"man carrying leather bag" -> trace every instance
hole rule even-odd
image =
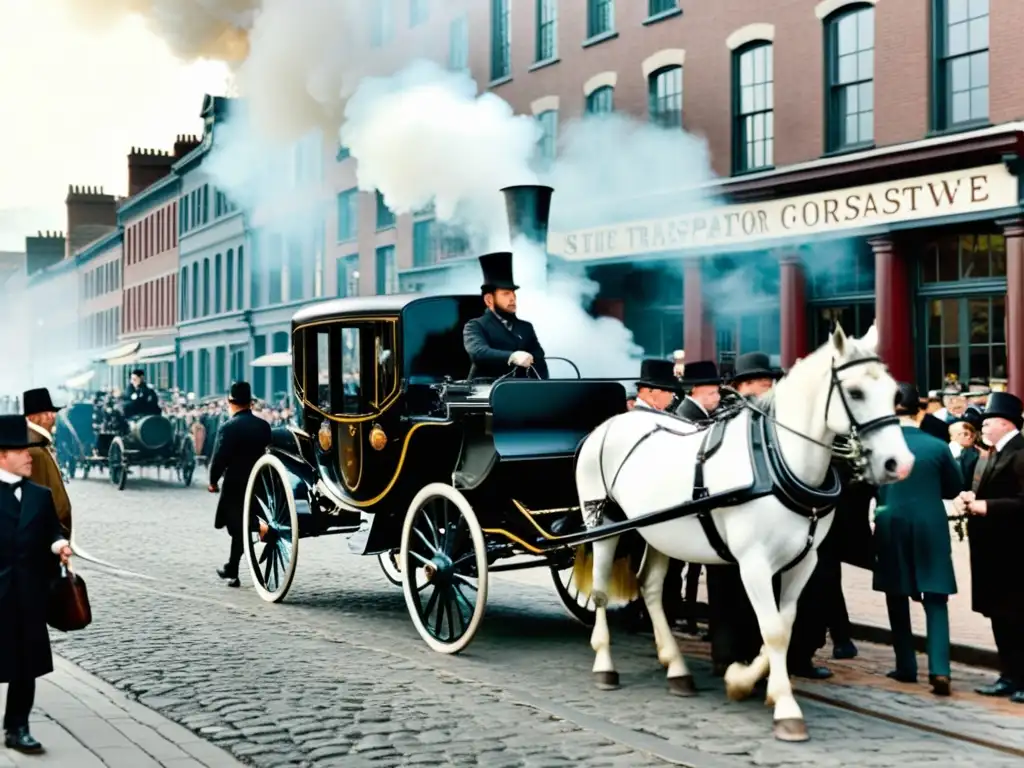
[[[9,683],[3,723],[6,747],[27,753],[40,753],[43,746],[30,735],[29,717],[34,701],[36,678],[54,671],[47,626],[50,581],[54,571],[55,556],[65,565],[71,557],[70,546],[61,529],[50,490],[26,480],[32,473],[32,459],[28,448],[47,445],[46,437],[29,429],[22,415],[0,416],[0,682]]]

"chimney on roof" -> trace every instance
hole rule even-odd
[[[194,135],[178,135],[174,145],[173,154],[175,161],[179,160],[199,146],[201,142],[201,137]]]
[[[164,178],[171,172],[171,167],[176,158],[169,153],[150,149],[146,149],[133,146],[128,156],[128,193],[130,198]]]
[[[62,233],[40,232],[35,236],[25,237],[25,254],[26,275],[32,275],[64,260],[66,243]]]
[[[82,247],[116,228],[117,224],[117,200],[113,195],[105,193],[103,187],[70,185],[66,199],[67,223],[67,237],[64,246],[64,258],[68,258]]]

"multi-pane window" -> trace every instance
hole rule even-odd
[[[394,213],[388,208],[379,189],[376,193],[376,227],[378,231],[395,226],[396,221]]]
[[[920,280],[922,284],[958,282],[964,280],[989,279],[1005,279],[1007,272],[1007,253],[1005,235],[993,233],[973,235],[942,235],[924,246],[919,257],[920,271]]]
[[[586,98],[586,114],[605,114],[613,112],[614,108],[613,102],[614,90],[612,86],[602,86],[591,92]]]
[[[410,26],[414,27],[427,21],[429,14],[429,0],[409,0],[410,10]]]
[[[469,46],[468,25],[468,17],[464,15],[451,20],[449,30],[449,44],[448,67],[454,71],[468,70],[468,50]]]
[[[967,123],[986,121],[989,115],[989,0],[937,0],[937,16],[935,48],[937,55],[935,78],[936,84],[937,128],[943,129]]]
[[[436,220],[432,218],[415,222],[413,228],[413,267],[421,267],[428,266],[434,263],[436,259],[435,231],[436,225]]]
[[[358,234],[358,189],[353,188],[342,192],[337,195],[337,210],[338,224],[337,241],[342,242],[355,239]]]
[[[548,110],[536,115],[542,129],[542,135],[538,142],[538,156],[543,166],[550,165],[555,159],[557,147],[558,110]]]
[[[736,77],[734,170],[746,171],[773,166],[774,129],[773,120],[773,51],[771,43],[759,43],[754,46],[737,52],[735,59]]]
[[[614,0],[588,0],[587,15],[587,24],[588,38],[612,32],[614,28]]]
[[[510,50],[511,46],[510,11],[510,0],[491,0],[491,80],[498,80],[510,76]]]
[[[678,6],[678,0],[648,0],[648,15],[653,16],[673,10],[675,10]]]
[[[358,254],[354,254],[337,259],[336,266],[337,292],[339,297],[354,297],[359,295],[359,287]]]
[[[671,66],[652,73],[649,78],[649,110],[651,122],[662,127],[673,128],[678,128],[682,126],[683,70],[682,66]]]
[[[385,246],[376,249],[376,283],[377,295],[393,294],[398,292],[398,277],[395,258],[395,246]]]
[[[392,41],[394,30],[394,20],[392,4],[393,0],[373,0],[370,23],[371,23],[371,47],[381,47]]]
[[[537,20],[536,25],[537,31],[536,54],[536,61],[540,62],[552,59],[557,55],[557,0],[536,0],[537,10]]]
[[[829,21],[828,36],[828,67],[829,99],[828,150],[836,150],[873,143],[874,109],[873,76],[874,56],[874,6],[844,12]]]

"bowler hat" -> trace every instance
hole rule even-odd
[[[776,380],[782,377],[782,371],[771,366],[769,356],[762,352],[748,352],[737,357],[734,366],[734,371],[730,378],[732,383],[758,379],[769,379]]]
[[[250,383],[242,381],[232,383],[229,394],[228,401],[233,404],[240,405],[250,405],[252,402],[252,395]]]
[[[916,415],[920,410],[921,405],[920,398],[917,388],[913,384],[901,381],[898,385],[894,406],[895,405],[896,413],[902,415]]]
[[[707,385],[722,384],[722,380],[717,365],[714,361],[697,361],[685,364],[681,383],[685,387]]]
[[[990,396],[986,407],[982,415],[984,421],[990,418],[1002,418],[1012,423],[1020,430],[1024,421],[1024,405],[1019,397],[1007,392],[993,392]]]
[[[145,377],[146,373],[144,369],[139,368],[131,370],[131,375],[134,376]]]
[[[674,365],[671,361],[657,359],[644,359],[641,363],[640,377],[637,381],[637,386],[675,392],[681,389],[680,381],[673,375]]]
[[[931,414],[925,414],[922,418],[919,424],[920,429],[927,434],[931,435],[945,442],[949,442],[949,424]]]
[[[45,387],[28,390],[23,393],[23,407],[25,416],[29,416],[42,413],[56,412],[62,409],[62,407],[58,407],[53,404],[49,391]]]
[[[519,286],[514,283],[513,276],[513,254],[509,252],[495,252],[480,256],[479,261],[483,275],[483,283],[481,287],[482,292],[488,293],[498,289],[518,290]]]
[[[0,450],[22,450],[32,447],[48,445],[49,441],[45,435],[30,428],[24,417],[20,415],[2,415],[0,419]]]

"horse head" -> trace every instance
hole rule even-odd
[[[861,339],[849,338],[838,324],[821,351],[829,353],[832,361],[825,416],[827,429],[833,433],[850,438],[866,463],[867,479],[878,486],[906,479],[914,465],[914,457],[907,445],[895,413],[897,383],[878,357],[878,333],[874,324]]]

